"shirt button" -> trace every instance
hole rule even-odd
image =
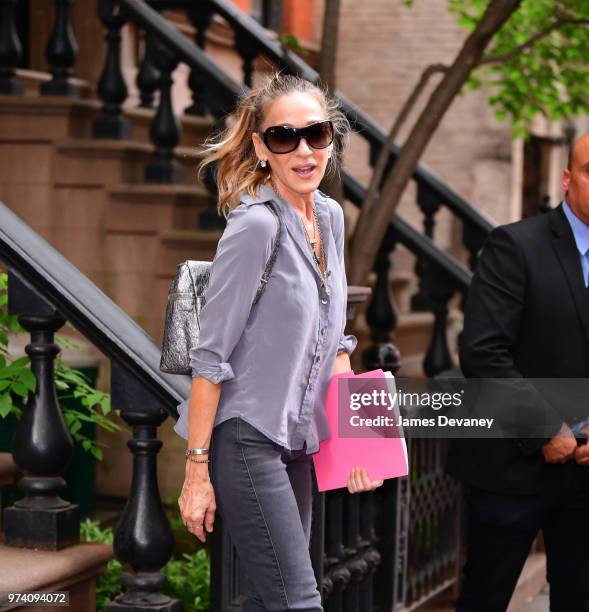
[[[320,356],[318,355],[317,357],[316,355],[315,362],[319,362],[320,360]]]
[[[325,334],[325,328],[322,328],[320,332],[322,336],[323,335]]]
[[[328,301],[327,299],[323,299],[322,298],[321,303],[325,305],[326,303],[327,305]]]

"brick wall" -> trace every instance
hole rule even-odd
[[[401,0],[371,0],[361,3],[351,0],[342,0],[337,76],[339,88],[388,130],[407,96],[425,67],[431,63],[451,62],[466,35],[466,31],[457,26],[448,12],[446,0],[416,1],[412,8],[406,8]],[[520,210],[520,143],[512,143],[509,125],[497,123],[485,100],[485,92],[468,92],[463,97],[456,99],[426,151],[424,161],[439,175],[473,204],[499,222],[508,222],[518,217]],[[353,137],[345,164],[366,183],[369,176],[366,148],[358,137]],[[459,250],[459,229],[447,214],[439,217],[437,242],[452,251]],[[409,220],[421,223],[421,215],[416,211],[414,190],[411,186],[400,208]]]

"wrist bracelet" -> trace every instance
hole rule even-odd
[[[191,461],[197,463],[210,463],[210,459],[194,459],[194,458],[190,456],[186,457]]]
[[[187,457],[191,455],[200,455],[207,454],[209,453],[209,449],[201,448],[195,448],[193,449],[189,449],[185,451],[185,456]]]

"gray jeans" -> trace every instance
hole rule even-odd
[[[250,582],[248,597],[241,605],[240,612],[274,611],[322,612],[321,600],[310,558],[309,548],[312,502],[312,486],[310,457],[306,455],[305,449],[289,451],[268,438],[240,417],[233,417],[215,427],[211,438],[211,479],[215,493],[217,509],[227,527]]]

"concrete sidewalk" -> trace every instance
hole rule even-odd
[[[507,612],[549,612],[548,587],[546,581],[546,561],[544,553],[532,553],[527,559],[508,608]],[[419,612],[455,612],[454,598],[450,592],[445,592],[434,600],[418,609]]]
[[[549,590],[547,585],[538,595],[528,602],[521,608],[521,612],[549,612]]]

